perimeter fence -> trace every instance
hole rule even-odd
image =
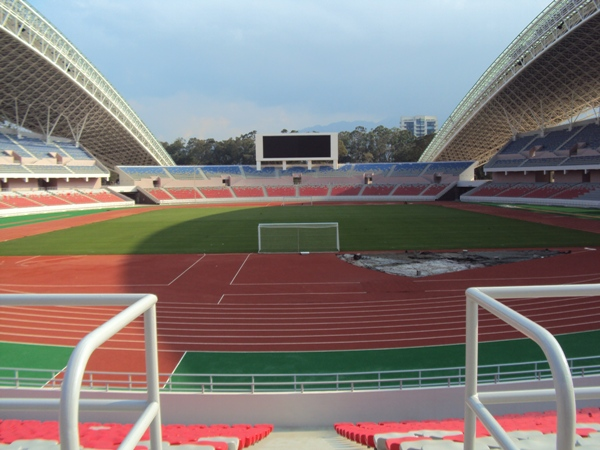
[[[465,367],[452,367],[412,370],[330,373],[284,374],[159,374],[160,390],[165,392],[216,393],[246,393],[279,392],[290,393],[343,391],[394,390],[445,387],[460,387],[465,385]],[[479,384],[494,384],[524,381],[539,381],[553,379],[547,360],[532,362],[479,366],[478,380]],[[38,369],[10,368],[0,368],[0,388],[38,388],[61,389],[63,372]],[[82,385],[82,390],[125,391],[146,391],[146,382],[144,373],[116,372],[89,372],[85,373]],[[595,356],[567,359],[573,378],[600,375],[600,355]]]

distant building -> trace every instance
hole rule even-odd
[[[423,136],[435,133],[437,130],[437,117],[433,116],[414,116],[412,117],[402,117],[400,123],[400,128],[403,130],[407,130],[417,137],[423,137]]]

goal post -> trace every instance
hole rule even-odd
[[[339,240],[339,228],[337,222],[322,222],[320,223],[262,223],[258,225],[258,253],[264,253],[329,252],[340,251]]]

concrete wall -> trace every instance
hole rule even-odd
[[[311,393],[267,394],[205,394],[165,393],[161,394],[162,423],[204,424],[221,423],[269,423],[279,427],[328,427],[337,422],[422,420],[464,417],[464,387],[388,391]],[[555,409],[555,403],[533,403],[517,405],[495,405],[489,409],[496,415],[529,411],[543,411]],[[132,413],[109,413],[81,412],[80,421],[118,422],[131,423],[137,416]],[[54,398],[59,396],[59,391],[23,389],[2,389],[2,398]],[[47,411],[12,411],[0,410],[0,418],[51,420],[57,420],[58,413]],[[487,386],[479,390],[516,390],[530,388],[539,389],[552,387],[552,383],[548,381],[524,383],[511,383],[500,386]],[[85,392],[85,398],[144,398],[138,394]],[[600,386],[600,375],[575,379],[576,386]],[[578,402],[576,407],[600,406],[600,400]]]

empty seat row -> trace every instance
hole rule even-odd
[[[338,434],[359,444],[379,450],[398,450],[430,448],[462,449],[464,423],[463,419],[447,419],[438,421],[419,421],[338,423],[333,426]],[[500,424],[513,440],[528,448],[554,448],[556,437],[556,411],[505,415],[496,418]],[[593,407],[578,410],[576,420],[576,446],[585,446],[589,448],[600,448],[600,408]],[[478,421],[476,427],[476,448],[481,449],[498,448],[498,445],[484,426]]]
[[[247,448],[265,438],[273,431],[273,425],[267,424],[238,424],[234,425],[222,424],[205,425],[201,424],[191,425],[174,424],[162,426],[162,441],[171,445],[200,445],[217,450],[241,450]],[[11,444],[18,441],[39,439],[57,443],[59,439],[59,424],[55,421],[42,422],[33,420],[0,420],[0,444]],[[79,425],[80,444],[85,448],[95,448],[110,449],[117,448],[131,429],[132,424],[86,422]],[[149,441],[150,436],[147,430],[141,441]]]

